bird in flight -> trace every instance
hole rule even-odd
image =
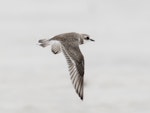
[[[71,33],[66,33],[60,34],[55,36],[50,39],[43,39],[39,40],[39,45],[43,47],[45,47],[49,45],[51,45],[51,51],[55,54],[59,54],[57,53],[63,52],[64,55],[67,61],[68,66],[71,79],[71,80],[76,92],[79,96],[81,100],[83,100],[83,96],[84,82],[84,57],[81,52],[79,46],[79,45],[83,44],[88,41],[95,41],[88,36],[90,35],[77,33],[73,32],[69,32]]]

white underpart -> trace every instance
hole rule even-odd
[[[83,44],[84,44],[90,41],[88,40],[83,39]]]
[[[51,40],[50,43],[51,47],[51,51],[55,54],[57,54],[61,52],[61,43],[60,42],[55,40]]]
[[[82,44],[85,42],[83,40],[83,43],[82,43],[81,38],[78,38],[79,44],[80,45]]]
[[[84,39],[83,40],[83,44],[87,43],[89,41]]]

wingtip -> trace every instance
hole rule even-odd
[[[80,98],[83,102],[83,97],[81,97]]]
[[[84,97],[83,99],[83,94],[82,94],[80,95],[79,96],[82,101],[83,101]]]

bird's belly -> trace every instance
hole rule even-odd
[[[58,41],[53,41],[49,42],[51,43],[51,51],[55,54],[57,54],[61,52],[61,43]]]

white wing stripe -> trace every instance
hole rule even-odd
[[[79,79],[79,81],[77,87],[78,90],[77,90],[79,94],[80,92],[81,80],[83,79]]]
[[[71,79],[75,78],[75,77],[76,73],[75,75],[76,71],[77,70],[73,69],[70,71]]]

